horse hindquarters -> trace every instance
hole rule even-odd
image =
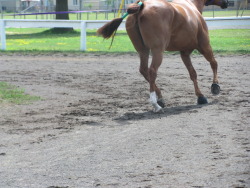
[[[152,89],[152,91],[150,95],[150,99],[151,103],[155,103],[153,105],[155,109],[155,111],[160,111],[162,106],[163,108],[164,106],[164,102],[163,102],[161,93],[159,89],[156,85],[156,84],[152,82],[152,72],[153,74],[152,68],[148,69],[148,62],[150,49],[145,45],[140,31],[137,19],[137,15],[132,15],[127,18],[126,25],[126,29],[131,41],[139,55],[140,59],[140,67],[139,71],[143,76],[150,84],[150,92]],[[158,96],[158,100],[157,102],[157,98]],[[152,93],[155,92],[154,94]],[[158,105],[160,104],[161,106]]]
[[[164,107],[164,103],[160,89],[156,86],[156,82],[157,72],[162,62],[163,57],[163,53],[166,47],[170,41],[170,37],[171,25],[174,15],[172,6],[168,6],[168,4],[164,1],[147,1],[139,14],[131,16],[127,19],[127,23],[126,26],[128,34],[135,48],[139,54],[141,63],[140,66],[140,72],[150,84],[150,101],[154,107],[154,111],[160,111]],[[152,62],[148,69],[148,61],[149,51],[151,51],[152,57]]]
[[[169,45],[171,33],[170,25],[172,18],[171,14],[167,15],[167,11],[163,13],[160,7],[151,7],[151,9],[144,10],[143,14],[139,20],[139,25],[143,41],[148,48],[150,49],[152,57],[152,61],[149,67],[148,71],[148,75],[150,87],[150,100],[156,112],[161,110],[161,107],[165,107],[160,89],[156,85],[157,73],[163,59],[163,53],[168,45]]]

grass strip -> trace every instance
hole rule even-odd
[[[40,97],[34,96],[29,95],[25,93],[24,89],[21,89],[13,85],[9,84],[5,82],[0,82],[0,104],[3,103],[8,103],[21,104],[25,104],[30,103],[35,101],[40,100]]]
[[[12,52],[76,52],[80,52],[80,30],[74,30],[73,32],[62,34],[54,34],[50,32],[51,31],[46,29],[16,28],[8,28],[7,31],[7,51]],[[222,30],[209,30],[210,39],[213,50],[215,53],[232,54],[250,54],[250,34],[249,29],[224,29]],[[115,38],[112,48],[109,51],[110,40],[103,40],[103,38],[96,35],[96,30],[87,30],[87,52],[108,53],[121,53],[136,52],[125,30],[119,30]]]

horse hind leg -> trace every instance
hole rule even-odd
[[[192,64],[190,57],[191,52],[186,52],[182,51],[181,53],[181,57],[189,73],[190,77],[194,84],[195,92],[195,93],[198,98],[197,103],[200,104],[204,104],[208,103],[207,100],[201,92],[198,86],[197,78],[197,74]]]
[[[150,85],[150,102],[154,108],[154,112],[158,112],[163,110],[161,109],[165,106],[160,89],[157,87],[155,82],[156,80],[157,75],[157,71],[161,63],[162,60],[162,55],[154,55],[154,53],[152,53],[153,55],[152,62],[150,66],[151,67],[148,67],[149,51],[149,49],[145,47],[147,50],[142,51],[138,51],[140,58],[140,72],[149,83]],[[159,62],[161,62],[160,63],[156,63]],[[159,58],[160,56],[160,60]]]
[[[154,70],[153,71],[151,66],[149,69],[148,64],[149,54],[149,50],[150,49],[146,48],[142,51],[140,51],[138,52],[140,57],[140,66],[139,71],[143,76],[149,83],[149,84],[153,86],[149,87],[154,89],[150,89],[150,101],[154,108],[154,111],[157,112],[161,110],[161,109],[165,107],[165,105],[160,89],[156,86],[155,82],[156,74]],[[153,82],[151,81],[154,80]]]
[[[156,112],[163,111],[162,108],[164,108],[164,101],[163,101],[160,89],[156,86],[156,80],[158,68],[159,68],[162,62],[163,56],[163,54],[161,50],[152,50],[152,62],[148,70],[148,76],[150,87],[150,101],[154,108],[155,113]]]
[[[140,60],[140,68],[139,70],[140,72],[146,80],[150,83],[150,74],[152,77],[152,68],[148,68],[149,51],[148,50],[146,54],[144,50],[144,52],[139,52]],[[155,101],[156,98],[156,102],[160,107],[164,108],[165,107],[165,103],[162,96],[160,89],[157,87],[155,83],[153,83],[154,93],[150,92],[150,101],[152,104],[156,103],[151,101]],[[153,106],[158,109],[156,111],[160,110],[157,105],[153,105]]]
[[[145,45],[143,40],[139,29],[137,24],[136,23],[135,17],[131,16],[127,18],[126,25],[127,32],[135,48],[139,55],[140,59],[140,66],[139,71],[148,82],[150,83],[150,69],[148,66],[148,64],[150,49]],[[159,111],[165,106],[164,103],[160,89],[156,86],[155,82],[153,83],[152,83],[154,90],[154,92],[151,92],[150,95],[150,101],[154,107],[156,109],[153,111],[157,112]],[[156,100],[156,104],[155,106],[155,102]]]

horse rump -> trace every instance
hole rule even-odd
[[[112,36],[114,37],[114,35],[125,17],[130,14],[135,14],[139,13],[139,12],[143,7],[143,3],[141,1],[137,1],[137,3],[134,3],[128,6],[127,12],[120,18],[116,18],[107,23],[97,30],[97,34],[102,36],[103,38],[108,39]]]
[[[140,10],[143,9],[143,2],[141,1],[136,1],[138,2],[129,5],[127,9],[127,13],[130,14],[135,14],[139,13]]]

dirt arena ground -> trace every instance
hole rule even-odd
[[[193,63],[198,75],[200,88],[209,101],[208,105],[196,105],[196,98],[191,80],[185,67],[178,55],[166,55],[159,71],[157,83],[162,90],[166,105],[163,113],[157,114],[153,113],[149,100],[148,84],[138,72],[139,60],[136,54],[118,55],[81,55],[59,54],[30,56],[32,55],[1,55],[0,56],[0,81],[5,81],[25,89],[26,93],[40,97],[43,99],[32,104],[20,105],[0,104],[0,188],[88,188],[97,187],[112,188],[129,187],[140,188],[192,187],[201,188],[250,187],[250,71],[250,55],[244,55],[216,56],[219,66],[219,75],[221,90],[220,96],[213,96],[210,92],[210,86],[212,82],[212,72],[209,65],[204,58],[198,55],[193,56]]]

